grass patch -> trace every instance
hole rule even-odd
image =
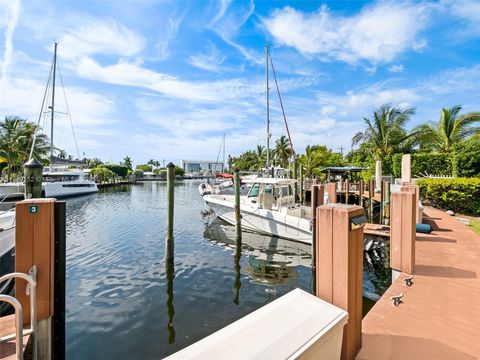
[[[470,220],[470,224],[469,227],[471,227],[479,236],[480,234],[480,221],[474,220]]]

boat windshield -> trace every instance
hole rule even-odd
[[[248,194],[248,197],[257,197],[259,193],[259,183],[254,183],[251,188]]]

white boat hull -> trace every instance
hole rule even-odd
[[[312,244],[312,235],[310,227],[310,220],[290,215],[283,211],[268,210],[254,207],[247,204],[241,204],[241,208],[242,222],[241,220],[242,229],[263,234],[300,242],[308,244]],[[234,203],[231,195],[216,196],[206,195],[203,198],[208,206],[212,209],[219,218],[233,225],[235,224],[235,220]]]
[[[47,182],[43,183],[43,187],[46,198],[60,198],[73,196],[84,195],[98,192],[98,187],[94,181],[59,181],[57,182]]]

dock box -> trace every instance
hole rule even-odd
[[[192,345],[168,357],[168,360],[182,359],[211,360],[257,359],[261,360],[272,359],[278,360],[287,359],[340,359],[343,331],[348,318],[347,312],[300,289],[296,289],[287,294]]]

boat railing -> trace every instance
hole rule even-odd
[[[11,304],[15,311],[15,333],[5,335],[0,337],[0,343],[6,342],[15,339],[16,349],[16,360],[23,360],[23,337],[29,335],[32,337],[32,354],[33,360],[37,359],[36,322],[36,284],[37,267],[34,265],[30,270],[28,274],[17,272],[11,273],[0,277],[0,283],[14,278],[26,280],[27,282],[26,294],[30,297],[30,328],[26,329],[23,328],[23,310],[20,301],[15,297],[8,295],[0,295],[0,302],[5,302]]]

